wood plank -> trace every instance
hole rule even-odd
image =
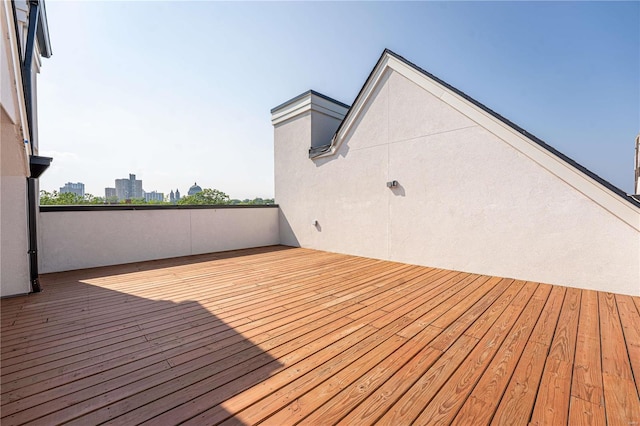
[[[262,349],[254,346],[247,341],[221,348],[216,352],[213,348],[208,351],[209,358],[197,358],[189,361],[190,365],[172,369],[164,380],[180,377],[183,382],[186,378],[185,374],[196,371],[201,368],[207,368],[208,373],[213,374],[212,362],[222,360],[226,357],[234,357],[234,363],[239,363],[243,359],[250,356],[255,356],[261,353],[263,349],[284,343],[301,333],[307,338],[318,338],[324,335],[322,326],[323,322],[316,321],[308,328],[303,328],[294,333],[290,332],[280,338],[272,338],[261,344]],[[70,401],[74,399],[78,402],[87,399],[86,383],[79,383],[83,381],[75,381],[66,386],[54,388],[49,393],[57,396],[66,395],[62,406],[68,406]],[[96,390],[106,392],[134,381],[129,379],[136,374],[128,373],[122,381],[122,375],[111,381],[103,379],[103,383],[98,384]],[[43,402],[54,398],[44,399],[40,398],[37,402],[40,410],[55,411],[56,403],[59,409],[60,400],[44,405]],[[336,314],[336,318],[327,318],[330,327],[339,327],[351,323],[351,321],[342,321]],[[146,383],[148,387],[159,384],[161,376],[157,375],[153,380]],[[93,383],[93,376],[89,376],[85,382]],[[117,391],[122,394],[127,393],[124,388]],[[172,363],[170,359],[167,361],[175,367],[180,364]],[[115,412],[112,408],[111,413]],[[214,356],[213,360],[209,360]]]
[[[638,394],[640,394],[640,313],[636,307],[632,297],[623,295],[616,295],[616,300],[623,331],[628,354],[636,385]]]
[[[600,337],[598,306],[598,296],[596,292],[583,290],[576,346],[576,352],[573,370],[573,378],[570,395],[600,406],[603,400]]]
[[[98,423],[117,416],[124,415],[119,421],[132,421],[139,422],[153,416],[148,413],[156,408],[163,411],[189,401],[193,396],[211,391],[225,384],[224,377],[229,381],[242,376],[251,370],[246,364],[255,362],[250,360],[245,362],[234,354],[237,365],[218,374],[207,365],[206,370],[210,377],[203,380],[193,381],[183,379],[179,383],[165,381],[161,388],[156,388],[151,392],[139,393],[116,404],[113,403],[83,418],[91,423]],[[261,344],[261,349],[269,352],[263,354],[264,365],[258,368],[264,370],[275,364],[279,368],[291,365],[331,344],[342,345],[337,342],[352,333],[361,338],[370,334],[366,325],[368,317],[359,322],[346,321],[346,325],[341,326],[341,322],[334,319],[345,312],[333,314],[327,318],[327,325],[313,330],[319,325],[315,321],[310,323],[308,328],[303,328],[297,331],[300,335],[285,333],[280,340],[274,339],[270,340],[271,345]],[[369,317],[374,318],[382,313],[371,312]],[[218,357],[211,354],[212,362],[217,362]],[[224,389],[232,389],[234,384],[230,383]],[[275,357],[277,357],[277,364],[273,363]],[[134,408],[140,405],[140,409]],[[119,394],[124,390],[120,389]]]
[[[426,345],[439,331],[436,327],[428,326],[422,330],[406,345],[392,357],[385,358],[375,367],[350,385],[345,387],[320,408],[305,419],[305,423],[316,424],[323,422],[336,423],[352,411],[355,406],[362,406],[362,402],[370,396],[376,394],[382,386],[393,386],[393,382],[398,380],[407,383],[400,378],[398,372],[409,364],[413,365],[410,369],[414,372],[421,368],[425,369],[441,355]],[[415,374],[410,374],[410,377],[415,377]],[[396,379],[391,378],[396,375]]]
[[[603,375],[604,395],[604,399],[606,406],[606,417],[608,425],[631,425],[640,424],[640,400],[636,388],[633,381],[624,379],[605,373]]]
[[[408,318],[388,313],[389,318],[397,318],[381,329],[377,329],[373,334],[361,341],[349,341],[350,347],[342,352],[331,351],[319,353],[322,357],[307,358],[302,365],[296,365],[294,372],[287,369],[271,377],[266,381],[270,386],[269,392],[265,394],[269,386],[259,389],[250,389],[229,398],[225,402],[224,407],[215,407],[199,413],[191,408],[187,411],[182,406],[180,412],[176,410],[164,414],[153,420],[153,424],[163,424],[179,422],[189,419],[185,424],[210,424],[220,422],[230,417],[228,412],[233,412],[236,418],[242,417],[244,423],[254,423],[255,418],[261,419],[282,408],[287,402],[300,396],[351,364],[355,360],[382,344],[390,338],[403,340],[394,334],[411,322]],[[208,405],[209,395],[204,395],[198,399]],[[191,417],[195,411],[197,417]],[[327,354],[329,359],[323,358]]]
[[[518,362],[528,340],[544,307],[551,289],[550,286],[540,285],[521,314],[488,366],[486,372],[482,375],[453,420],[453,424],[459,425],[478,424],[488,424],[491,420]]]
[[[599,302],[602,356],[602,372],[610,376],[619,378],[625,380],[633,380],[632,373],[619,315],[614,295],[610,293],[599,293]]]
[[[472,304],[488,290],[496,284],[497,280],[487,282],[486,277],[479,276],[471,274],[466,277],[457,283],[455,287],[434,298],[435,303],[430,306],[424,305],[418,309],[406,314],[411,318],[418,318],[413,322],[413,327],[420,329],[427,325],[433,325],[434,327],[441,328],[456,320],[461,313],[467,310],[468,305]],[[400,332],[405,334],[410,335],[414,332],[410,327]],[[461,308],[451,308],[462,304]]]
[[[337,422],[367,395],[372,392],[400,366],[404,364],[423,348],[439,333],[439,329],[432,327],[426,327],[415,335],[402,337],[401,345],[398,349],[386,356],[378,351],[369,353],[354,363],[352,368],[345,369],[284,407],[272,416],[265,420],[265,424],[279,425],[296,423],[302,420],[308,424],[332,424]],[[242,420],[242,413],[235,419]]]
[[[568,421],[572,376],[581,300],[581,290],[570,288],[566,292],[562,308],[548,357],[547,357],[532,416],[531,423],[535,425],[564,424]]]
[[[367,371],[375,366],[381,359],[392,358],[402,347],[406,347],[407,339],[394,334],[375,350],[365,354],[358,359],[353,359],[350,367],[343,369],[307,392],[295,398],[286,398],[282,400],[283,406],[271,415],[265,412],[258,412],[258,417],[262,417],[259,421],[264,424],[277,426],[297,423],[319,408],[326,407],[326,403],[337,392],[352,383]],[[229,423],[240,421],[246,423],[246,416],[254,410],[249,408],[233,416],[235,417]],[[255,424],[256,420],[251,420],[250,424]]]
[[[493,303],[484,311],[482,315],[465,330],[464,334],[477,339],[481,339],[487,332],[496,320],[512,302],[526,285],[525,281],[515,280],[509,286],[505,292]]]
[[[538,287],[537,283],[527,282],[511,303],[500,316],[450,379],[439,391],[418,417],[415,422],[420,424],[436,422],[451,423],[460,407],[464,404],[467,397],[486,369],[509,332],[513,327],[521,313]]]
[[[572,395],[570,401],[569,420],[568,424],[578,426],[606,426],[606,422],[604,406],[599,404],[595,404],[573,396]]]
[[[441,304],[443,313],[430,323],[434,326],[443,329],[450,325],[476,305],[479,300],[483,300],[497,286],[504,290],[505,287],[499,286],[499,284],[504,284],[502,279],[495,277],[483,276],[479,276],[472,281],[472,285],[468,286],[446,302],[446,304]],[[469,278],[475,277],[470,275]],[[491,305],[489,301],[487,305]]]
[[[564,299],[565,288],[554,286],[518,363],[513,373],[510,381],[500,401],[491,424],[508,426],[514,424],[527,424],[532,413],[544,367],[544,361],[547,357]]]
[[[170,344],[180,337],[182,342],[175,342],[181,344],[197,341],[197,339],[205,338],[211,335],[211,332],[195,334],[188,332],[186,334],[180,335],[173,335],[168,339],[157,341],[156,344],[161,343]],[[273,320],[262,326],[262,328],[257,328],[256,325],[261,325],[256,322],[251,322],[249,328],[236,328],[240,331],[246,333],[249,329],[253,329],[254,334],[259,332],[264,334],[265,330],[277,327],[279,324]],[[282,315],[282,318],[286,318],[286,322],[297,316],[301,317],[308,317],[310,312],[304,312],[301,314],[293,314],[296,312],[290,312]],[[8,387],[14,385],[14,383],[10,382],[5,384]],[[71,371],[73,370],[67,367],[66,371]],[[21,372],[21,374],[26,374],[29,372]],[[38,379],[43,379],[39,375]],[[129,349],[134,349],[134,347],[130,347]],[[102,359],[104,359],[104,355],[102,355]]]
[[[496,285],[491,290],[478,301],[465,311],[460,317],[450,324],[448,324],[440,318],[436,321],[432,325],[445,328],[435,341],[431,343],[432,347],[441,351],[445,351],[449,346],[477,320],[481,317],[486,310],[506,291],[513,282],[513,280],[509,280],[494,278],[488,281],[486,285]]]
[[[437,387],[437,383],[446,380],[451,370],[455,369],[466,355],[465,349],[469,351],[477,343],[476,339],[461,336],[457,342],[456,351],[450,351],[443,355],[441,351],[434,349],[428,345],[395,372],[377,389],[367,395],[363,395],[364,399],[353,409],[337,422],[344,425],[359,424],[372,424],[380,417],[406,392],[413,386],[415,386],[414,394],[419,394],[426,399],[426,395],[422,391],[429,388],[433,389]],[[407,398],[408,406],[419,399]],[[433,365],[438,360],[438,366]],[[430,374],[425,374],[428,370]]]
[[[173,339],[168,342],[172,344],[164,347],[167,350],[173,351],[173,353],[177,354],[188,351],[191,347],[195,349],[199,347],[199,340],[194,340],[193,335],[190,339],[192,343],[184,344],[186,343],[184,340],[180,342],[172,342]],[[249,333],[249,335],[262,333],[265,331],[262,329],[249,327],[241,330],[245,333]],[[164,354],[163,360],[165,358],[171,359],[172,355],[173,357],[172,352],[168,352]],[[199,336],[208,339],[204,341],[210,345],[212,342],[210,339],[209,335]],[[156,351],[152,349],[148,353],[148,355],[152,355]],[[77,380],[79,376],[76,374],[74,378]],[[311,318],[307,315],[303,315],[308,319]],[[144,354],[144,352],[137,352],[137,354]],[[87,370],[87,374],[91,374],[91,372]],[[162,346],[158,346],[158,348],[164,348]],[[285,317],[288,315],[284,315],[281,317]],[[171,349],[173,345],[174,349]],[[59,387],[60,383],[57,384]],[[224,335],[220,337],[225,337]]]
[[[291,362],[299,357],[304,357],[306,351],[314,350],[313,339],[317,340],[323,337],[330,343],[335,338],[325,336],[332,327],[340,327],[335,333],[338,338],[350,332],[362,335],[368,331],[362,327],[356,328],[338,321],[334,321],[307,336],[298,343],[286,345],[282,341],[281,361],[275,359],[268,353],[253,345],[246,345],[238,352],[230,347],[223,348],[217,353],[213,353],[190,364],[183,364],[163,374],[156,374],[152,379],[113,389],[109,392],[100,394],[75,406],[60,410],[42,418],[43,424],[69,421],[81,414],[85,415],[76,422],[80,424],[98,424],[122,415],[118,421],[127,424],[135,418],[138,423],[149,417],[148,410],[156,409],[162,411],[182,402],[187,402],[191,394],[188,387],[194,388],[213,389],[244,375],[248,371],[272,372],[281,367],[282,362]],[[256,373],[249,376],[248,380],[258,380]],[[284,356],[293,351],[293,356]],[[261,374],[260,379],[266,377]]]
[[[442,422],[465,424],[626,424],[640,420],[640,298],[531,283],[298,248],[268,247],[45,275],[40,278],[47,291],[27,297],[0,300],[0,363],[0,415],[2,424],[94,424],[109,422],[116,424],[199,422],[306,424],[396,424]]]

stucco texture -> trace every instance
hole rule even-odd
[[[640,295],[640,235],[636,229],[471,118],[394,70],[388,69],[381,78],[358,118],[334,155],[314,160],[308,159],[307,150],[312,144],[308,116],[291,120],[275,128],[276,201],[281,207],[281,243],[462,271],[628,294]],[[399,187],[390,189],[385,182],[398,180]],[[340,122],[334,119],[334,131]]]
[[[22,294],[30,292],[28,252],[27,219],[27,182],[25,172],[26,155],[22,141],[18,134],[17,128],[4,109],[0,107],[0,166],[1,170],[0,179],[0,296]]]
[[[45,212],[40,214],[41,231],[40,266],[41,273],[46,273],[175,257],[278,244],[278,209],[273,208],[184,209],[112,211],[79,211]]]

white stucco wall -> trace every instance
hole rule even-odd
[[[25,115],[17,93],[19,81],[16,77],[16,62],[19,63],[12,28],[13,23],[9,1],[0,5],[0,28],[3,35],[0,39],[0,297],[28,293],[30,290],[28,253],[26,177],[28,173],[28,160],[20,124]]]
[[[29,154],[37,154],[37,143],[29,137],[27,115],[21,77],[21,60],[17,46],[21,44],[24,52],[24,33],[15,33],[14,18],[11,2],[0,2],[0,9],[0,95],[0,293],[0,297],[29,293],[31,289],[28,250],[27,189],[27,178],[30,174],[29,165]],[[33,139],[38,139],[36,82],[40,64],[40,50],[36,44],[30,77],[33,91],[32,106],[33,110],[32,123]],[[28,20],[28,2],[22,0],[14,2],[19,30],[25,30]]]
[[[5,296],[30,293],[30,291],[27,229],[26,180],[24,176],[5,176],[0,177],[0,296]]]
[[[27,182],[25,170],[26,156],[21,138],[14,124],[4,108],[0,108],[0,254],[0,296],[23,294],[30,292],[28,251],[27,202]]]
[[[310,160],[307,151],[310,145],[309,116],[301,116],[275,126],[275,195],[281,210],[281,241],[286,244],[463,271],[628,294],[640,295],[640,210],[614,194],[609,195],[622,215],[612,213],[581,188],[592,183],[571,184],[553,167],[548,167],[502,139],[500,133],[481,126],[472,114],[466,114],[442,101],[445,94],[436,96],[394,70],[386,70],[365,108],[334,155]],[[386,188],[386,181],[397,180],[401,186],[394,189]]]
[[[174,257],[279,244],[278,207],[252,208],[233,208],[203,209],[169,209],[141,210],[41,212],[40,217],[39,250],[40,272],[45,273]]]

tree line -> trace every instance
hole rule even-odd
[[[106,199],[105,197],[97,197],[91,194],[87,193],[83,196],[73,193],[61,193],[57,191],[49,192],[41,189],[40,194],[40,205],[106,205],[121,204],[169,205],[173,204],[166,200],[161,201],[157,200],[146,201],[144,198],[136,198],[118,201],[115,197]],[[274,204],[274,199],[267,199],[259,198],[239,200],[240,199],[232,199],[225,193],[216,189],[207,188],[196,194],[184,196],[174,204],[183,205],[257,205]]]

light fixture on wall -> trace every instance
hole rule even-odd
[[[395,188],[399,186],[399,185],[398,181],[394,180],[386,183],[386,186],[389,188]]]

